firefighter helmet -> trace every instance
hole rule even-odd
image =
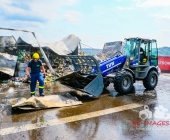
[[[40,57],[38,53],[34,53],[33,56],[34,59],[39,59]]]

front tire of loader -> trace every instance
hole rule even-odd
[[[152,90],[157,86],[158,78],[157,72],[154,70],[152,71],[150,71],[146,78],[143,80],[143,84],[146,89],[151,90]]]
[[[121,94],[125,94],[129,93],[132,89],[133,85],[133,77],[131,73],[126,71],[125,72],[118,74],[115,78],[114,82],[114,86],[115,90]]]

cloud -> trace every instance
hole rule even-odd
[[[167,27],[169,28],[170,20],[170,15],[169,15],[155,14],[150,16],[155,18],[154,22],[158,25],[160,25],[161,28],[166,26]]]
[[[35,15],[30,15],[29,17],[25,17],[25,15],[7,15],[7,16],[3,18],[6,20],[12,20],[9,22],[14,21],[24,21],[37,22],[45,22],[47,21],[43,18]]]
[[[120,10],[132,10],[134,8],[130,7],[122,7],[118,6],[117,8]]]
[[[38,27],[42,28],[43,26],[44,25],[38,22],[28,21],[25,21],[15,20],[10,23],[11,25],[9,26],[16,25],[16,28],[22,28],[30,26],[37,28]]]
[[[164,6],[165,7],[166,6],[170,6],[170,1],[168,0],[161,0],[163,1],[159,0],[146,0],[143,2],[140,0],[134,0],[135,3],[136,1],[136,6],[139,7],[148,8],[158,6]]]
[[[170,30],[169,30],[164,29],[160,31],[167,36],[169,39],[170,34]]]
[[[133,4],[132,4],[128,6],[128,5],[125,7],[118,6],[117,8],[120,10],[133,10],[137,8],[146,8],[157,7],[155,6],[159,7],[157,6],[162,7],[166,7],[170,6],[170,0],[162,0],[164,1],[156,0],[132,0]]]
[[[46,1],[36,0],[25,1],[17,0],[2,0],[0,6],[0,13],[1,13],[0,17],[2,17],[6,20],[17,20],[26,21],[41,22],[45,22],[49,20],[57,19],[59,17],[58,14],[60,9],[64,6],[70,6],[74,5],[77,1],[78,0],[66,0],[58,1],[50,0]]]
[[[76,11],[70,10],[66,12],[64,16],[64,20],[65,20],[71,23],[79,23],[81,21],[81,17],[82,13]]]
[[[170,30],[168,29],[160,29],[162,30],[158,30],[155,34],[155,38],[157,39],[158,47],[169,46],[170,46],[169,43],[170,45],[169,35],[170,37]]]
[[[158,15],[153,15],[153,17],[157,17],[156,18],[161,20],[164,19],[170,20],[170,15],[162,15],[156,14]]]
[[[165,18],[169,18],[170,16],[170,15],[166,15],[158,14],[152,14],[151,17],[160,18],[160,19]]]

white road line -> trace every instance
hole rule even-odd
[[[157,100],[149,100],[145,102],[135,103],[129,104],[121,106],[108,109],[92,112],[84,114],[73,116],[57,119],[52,120],[42,123],[27,124],[25,125],[13,127],[5,128],[0,130],[0,136],[5,135],[12,134],[25,131],[32,130],[34,129],[47,127],[54,126],[61,124],[63,124],[71,122],[83,120],[88,119],[105,115],[115,113],[122,111],[123,111],[140,107],[143,107],[141,106],[152,104],[157,102]]]

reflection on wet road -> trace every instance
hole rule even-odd
[[[156,89],[152,91],[145,91],[142,82],[136,82],[134,85],[134,89],[131,94],[125,95],[118,95],[110,85],[110,94],[107,90],[98,98],[94,99],[78,97],[83,103],[82,105],[62,108],[56,108],[44,110],[34,111],[13,111],[8,104],[8,98],[25,97],[29,97],[29,89],[28,85],[16,85],[13,83],[7,87],[9,85],[5,85],[6,88],[2,88],[0,92],[0,97],[1,101],[0,106],[0,126],[1,130],[0,133],[3,134],[2,139],[55,139],[59,140],[61,139],[65,140],[86,139],[95,139],[99,140],[108,139],[163,139],[168,139],[170,134],[168,133],[170,129],[170,122],[168,126],[168,121],[170,121],[170,118],[167,117],[170,109],[170,105],[169,101],[170,97],[170,88],[169,84],[170,78],[170,74],[161,74],[158,85]],[[51,85],[46,85],[46,95],[47,95],[65,92],[69,92],[69,89],[56,83],[52,83]],[[148,110],[144,110],[144,105],[148,105]],[[160,111],[164,111],[164,115],[160,116],[163,112]],[[159,108],[162,107],[162,110]],[[27,88],[23,87],[27,86]]]

